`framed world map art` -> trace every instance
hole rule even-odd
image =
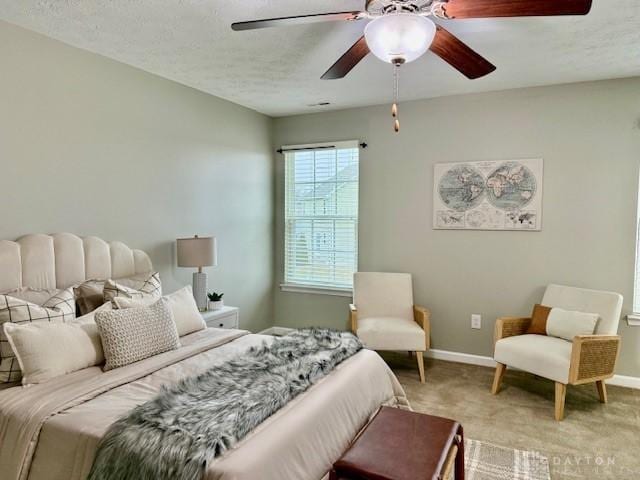
[[[433,229],[497,230],[536,231],[541,230],[542,220],[543,165],[542,158],[521,160],[491,161],[438,164],[434,166],[434,188]]]

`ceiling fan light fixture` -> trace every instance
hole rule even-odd
[[[365,29],[365,38],[370,51],[381,60],[388,63],[409,63],[419,58],[426,53],[433,41],[436,33],[436,25],[427,17],[411,13],[393,13],[378,17],[368,23]]]

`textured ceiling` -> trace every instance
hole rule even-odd
[[[230,28],[231,22],[269,17],[346,10],[363,8],[363,0],[93,0],[0,0],[0,18],[75,46],[112,58],[273,116],[389,102],[392,92],[391,67],[369,55],[345,80],[323,81],[319,77],[362,33],[364,22],[319,24],[234,33]],[[484,79],[469,81],[431,53],[402,69],[401,99],[406,100],[482,91],[640,75],[640,0],[595,0],[593,10],[587,17],[570,17],[448,21],[442,23],[496,65],[498,70]],[[307,105],[331,101],[330,107],[311,107]]]

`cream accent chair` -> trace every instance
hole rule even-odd
[[[401,351],[416,352],[421,383],[425,382],[423,353],[430,347],[430,313],[427,309],[413,305],[412,277],[408,273],[382,273],[360,272],[354,274],[354,304],[350,305],[351,328],[367,348],[379,351]]]
[[[549,284],[541,302],[545,306],[562,308],[568,310],[600,314],[594,335],[583,335],[574,337],[573,342],[549,336],[525,334],[531,321],[530,318],[507,317],[498,319],[495,328],[495,343],[494,358],[497,364],[492,391],[494,395],[498,393],[506,367],[511,366],[554,381],[555,385],[555,419],[560,422],[564,416],[564,408],[567,385],[578,385],[595,381],[601,403],[607,403],[607,394],[605,381],[614,375],[620,344],[620,338],[617,333],[623,300],[622,296],[616,293]]]

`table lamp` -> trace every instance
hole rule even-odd
[[[177,263],[179,267],[196,268],[199,270],[193,274],[193,296],[200,311],[207,311],[207,274],[203,272],[203,267],[217,266],[217,246],[215,237],[201,237],[197,236],[190,238],[177,239]]]

